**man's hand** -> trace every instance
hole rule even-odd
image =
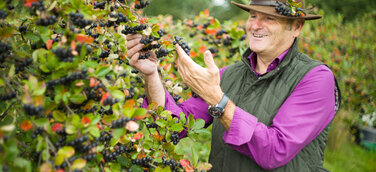
[[[147,76],[157,73],[158,61],[154,52],[153,51],[149,51],[147,52],[151,54],[149,58],[147,59],[140,60],[138,59],[141,52],[140,51],[145,45],[140,43],[140,41],[142,37],[140,34],[135,34],[131,35],[127,35],[126,37],[127,41],[127,50],[128,48],[127,55],[129,59],[130,57],[129,64],[140,72]]]
[[[185,83],[197,94],[205,101],[210,105],[218,104],[222,97],[224,93],[222,91],[220,87],[220,77],[219,70],[214,61],[211,52],[207,50],[204,55],[204,60],[207,68],[203,68],[192,60],[178,44],[175,45],[177,52],[178,56],[177,63],[178,72],[182,79],[184,83]]]

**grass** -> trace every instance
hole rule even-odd
[[[374,151],[368,150],[354,143],[354,142],[350,133],[349,122],[345,121],[351,121],[354,116],[353,112],[341,110],[336,116],[332,123],[329,134],[327,146],[325,153],[324,167],[328,169],[333,172],[353,171],[362,172],[376,172],[376,152]]]

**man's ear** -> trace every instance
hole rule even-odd
[[[294,37],[297,37],[300,33],[302,29],[303,25],[304,27],[305,20],[297,20],[294,24],[293,30],[294,32]]]

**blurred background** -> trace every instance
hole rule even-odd
[[[376,91],[376,69],[375,65],[376,43],[376,0],[308,0],[306,3],[306,8],[312,8],[314,12],[319,13],[325,17],[321,20],[306,22],[301,36],[299,45],[301,50],[313,58],[324,62],[332,69],[340,85],[342,93],[342,106],[340,112],[336,116],[332,123],[326,149],[324,167],[332,171],[376,171],[376,107],[375,103]],[[167,16],[171,16],[174,21],[189,19],[193,18],[206,9],[210,10],[210,15],[215,17],[222,23],[228,20],[235,21],[244,21],[248,18],[248,14],[234,6],[230,4],[230,0],[152,0],[150,5],[145,9],[144,14],[148,16],[155,16],[160,15]],[[190,149],[192,145],[198,149],[201,161],[207,161],[208,155],[210,151],[210,136],[205,136],[199,139],[202,144],[195,144],[193,140],[183,139],[179,146],[180,152],[188,155],[191,153]],[[247,0],[235,0],[245,4],[250,2]]]

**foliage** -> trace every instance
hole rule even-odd
[[[30,171],[34,170],[47,171],[117,171],[124,169],[135,171],[149,170],[154,171],[209,170],[211,165],[199,162],[197,156],[193,156],[190,162],[175,152],[175,145],[179,140],[178,132],[186,133],[192,139],[197,138],[199,134],[208,134],[201,119],[195,120],[192,115],[181,114],[178,119],[168,111],[151,103],[147,109],[140,107],[143,100],[143,79],[127,63],[125,34],[138,32],[147,37],[152,36],[154,40],[149,46],[158,44],[156,51],[163,48],[168,50],[168,56],[160,58],[160,69],[162,77],[167,77],[166,71],[172,70],[173,45],[169,39],[174,35],[163,36],[161,26],[157,18],[146,18],[141,15],[142,11],[134,9],[134,5],[142,1],[111,1],[97,2],[77,0],[37,1],[29,0],[23,2],[15,1],[0,2],[2,15],[0,20],[1,54],[1,69],[0,87],[1,95],[0,110],[1,114],[0,135],[1,168],[5,171]],[[184,93],[190,92],[188,88]]]

